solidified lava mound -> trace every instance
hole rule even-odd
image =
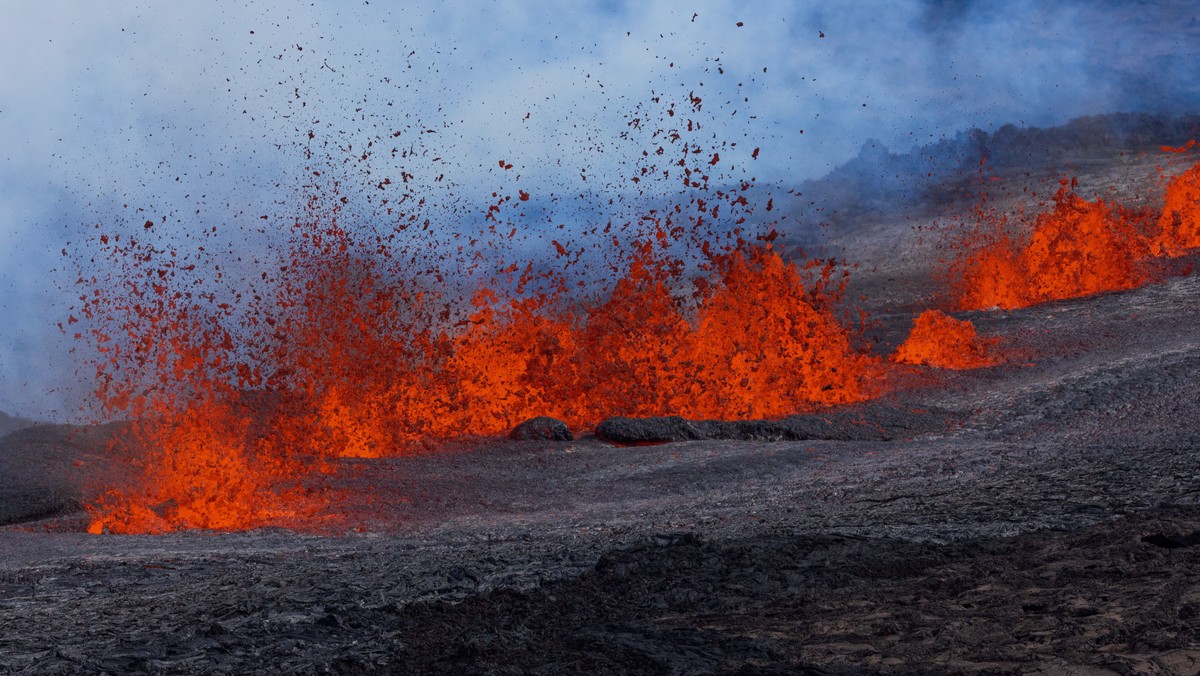
[[[834,408],[817,414],[795,415],[776,420],[688,420],[679,416],[669,417],[635,418],[616,417],[600,422],[595,431],[598,438],[622,444],[637,444],[700,440],[735,440],[774,441],[793,440],[888,441],[899,438],[909,438],[925,433],[947,431],[959,418],[950,411],[921,409],[915,410],[877,404]]]

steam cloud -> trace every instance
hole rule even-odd
[[[72,301],[72,273],[59,251],[80,241],[94,226],[141,218],[181,229],[258,227],[260,215],[286,213],[305,171],[299,140],[311,128],[334,144],[356,145],[367,130],[406,130],[402,140],[445,158],[444,182],[422,175],[413,180],[435,200],[439,192],[481,199],[496,188],[495,161],[512,161],[541,195],[616,190],[625,156],[612,142],[627,129],[625,115],[656,91],[679,97],[694,89],[731,112],[714,135],[765,148],[752,172],[761,181],[787,186],[822,175],[853,157],[869,137],[898,152],[933,142],[970,127],[1050,126],[1081,115],[1119,111],[1196,112],[1200,107],[1200,14],[1192,3],[908,1],[808,6],[779,2],[713,9],[709,4],[593,2],[564,12],[557,3],[460,3],[393,10],[384,4],[319,2],[303,7],[279,1],[179,7],[135,2],[12,5],[0,25],[0,141],[0,411],[68,420],[91,385],[69,352],[74,342],[57,329]]]

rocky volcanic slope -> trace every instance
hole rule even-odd
[[[347,535],[321,537],[281,531],[136,537],[84,536],[77,505],[89,466],[117,467],[100,455],[101,432],[35,427],[0,440],[0,494],[14,524],[0,529],[0,670],[20,673],[475,672],[500,673],[1198,673],[1200,661],[1200,277],[1188,276],[1131,291],[1007,312],[969,313],[982,333],[1002,336],[1011,361],[1001,367],[947,374],[854,411],[857,420],[896,432],[867,438],[851,430],[838,439],[775,442],[701,440],[620,448],[591,437],[571,442],[467,441],[434,456],[345,463]],[[27,507],[48,494],[66,496],[48,514]],[[937,423],[894,425],[898,409]],[[897,312],[882,332],[903,333],[907,319]],[[60,464],[58,475],[33,460],[31,452]]]
[[[35,424],[34,422],[24,418],[10,415],[0,410],[0,438],[10,433]]]

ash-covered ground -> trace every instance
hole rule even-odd
[[[144,536],[86,536],[78,499],[97,481],[128,463],[103,455],[104,430],[29,426],[0,439],[0,549],[0,671],[19,673],[424,673],[1198,673],[1200,665],[1200,277],[1190,274],[1129,291],[1017,310],[967,313],[982,334],[1002,337],[1008,364],[974,371],[937,373],[853,412],[855,423],[822,439],[775,441],[701,440],[621,447],[590,437],[568,442],[470,441],[421,457],[346,462],[338,479],[348,532],[324,537],[277,530]],[[875,300],[882,352],[904,335],[937,266],[880,253],[858,282]],[[924,283],[896,283],[904,269]]]

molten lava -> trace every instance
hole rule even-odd
[[[1156,216],[1147,210],[1134,210],[1100,200],[1086,201],[1073,192],[1077,182],[1064,180],[1054,199],[1054,210],[1037,216],[1030,234],[1019,231],[1001,215],[977,210],[978,224],[965,236],[961,254],[951,265],[951,280],[958,288],[960,309],[1019,308],[1045,302],[1137,287],[1153,278],[1153,258],[1179,257],[1200,248],[1200,163],[1169,180],[1165,193],[1163,211]],[[1196,146],[1194,141],[1180,148],[1162,147],[1165,152],[1184,153]]]
[[[338,225],[335,216],[298,224],[285,274],[255,290],[257,300],[241,315],[216,295],[189,291],[203,275],[221,274],[178,263],[183,256],[133,240],[109,242],[109,255],[123,264],[122,272],[87,301],[87,315],[107,330],[95,336],[108,360],[100,365],[102,399],[109,410],[137,418],[124,442],[149,450],[141,477],[126,487],[113,488],[90,507],[92,532],[154,533],[186,528],[235,529],[268,525],[311,526],[327,498],[304,485],[310,472],[337,457],[375,457],[413,452],[426,439],[503,434],[523,420],[540,415],[558,416],[577,429],[590,429],[606,417],[666,415],[724,419],[776,417],[823,406],[861,401],[878,394],[882,363],[855,345],[859,334],[837,319],[844,278],[834,263],[791,264],[768,245],[742,242],[710,257],[701,275],[687,278],[661,235],[630,246],[624,274],[603,297],[588,301],[552,293],[514,294],[477,289],[468,312],[447,309],[439,294],[419,290],[392,271],[386,257]]]
[[[1167,186],[1163,211],[1158,222],[1158,231],[1150,246],[1154,255],[1174,257],[1182,255],[1200,246],[1200,162],[1183,173],[1172,178]]]
[[[301,322],[280,318],[275,324],[286,327],[287,345],[276,349],[273,371],[289,375],[267,382],[290,402],[285,424],[316,440],[323,456],[379,456],[404,452],[418,440],[504,433],[523,420],[540,415],[560,417],[577,429],[589,429],[608,416],[680,415],[719,418],[780,416],[819,406],[860,401],[871,395],[866,383],[876,360],[855,350],[853,333],[836,319],[835,266],[826,263],[799,268],[768,247],[745,245],[713,259],[710,274],[699,279],[703,292],[685,295],[677,263],[653,242],[632,246],[626,271],[602,300],[580,303],[549,296],[505,297],[486,289],[475,292],[467,319],[451,327],[412,319],[431,315],[427,296],[403,294],[367,271],[368,263],[355,263],[355,285],[344,281],[346,262],[322,255],[320,294],[301,297]]]
[[[239,415],[229,401],[208,400],[172,415],[135,421],[133,433],[123,440],[148,449],[142,475],[126,489],[112,488],[87,507],[91,520],[87,531],[94,533],[163,533],[185,528],[232,530],[281,525],[298,529],[312,528],[325,506],[325,497],[299,485],[297,478],[302,473],[295,460],[256,448],[249,416]]]
[[[1141,263],[1149,254],[1144,216],[1107,203],[1103,200],[1086,201],[1073,192],[1075,181],[1064,182],[1054,197],[1054,210],[1037,216],[1031,235],[1024,237],[1004,232],[1002,228],[984,232],[983,245],[968,252],[956,265],[961,281],[960,307],[964,309],[1017,308],[1055,300],[1079,297],[1102,292],[1134,288],[1148,280]]]
[[[424,451],[437,439],[505,433],[526,418],[554,416],[586,431],[607,417],[676,415],[710,419],[772,418],[880,396],[890,366],[863,347],[862,333],[842,315],[846,273],[831,261],[791,262],[772,247],[773,229],[751,244],[741,229],[751,211],[747,180],[710,188],[710,173],[734,147],[703,148],[675,129],[650,133],[655,152],[643,151],[636,182],[658,176],[700,193],[625,223],[558,232],[543,250],[512,262],[517,224],[503,220],[532,198],[521,188],[518,199],[496,193],[480,227],[438,229],[382,199],[382,214],[399,220],[381,227],[371,215],[356,227],[342,226],[339,188],[309,199],[305,216],[269,242],[261,259],[201,244],[190,250],[149,220],[122,235],[99,234],[80,267],[81,312],[97,354],[98,395],[105,418],[130,420],[116,442],[144,460],[128,483],[110,487],[88,506],[91,532],[154,533],[193,528],[232,530],[273,525],[307,529],[329,521],[333,495],[318,488],[323,473],[337,472],[339,458],[385,456]],[[1172,181],[1156,237],[1151,219],[1101,201],[1086,202],[1065,185],[1028,235],[998,229],[958,262],[963,308],[1013,307],[1135,286],[1146,279],[1140,262],[1153,252],[1174,255],[1197,245],[1198,168]],[[996,340],[977,336],[971,324],[930,310],[917,318],[912,333],[891,359],[957,370],[997,364]]]
[[[956,370],[962,370],[993,366],[1004,362],[997,351],[998,339],[979,337],[974,326],[970,321],[956,319],[936,310],[926,310],[915,319],[913,327],[907,339],[900,345],[892,356],[893,360],[899,363],[930,366]]]

